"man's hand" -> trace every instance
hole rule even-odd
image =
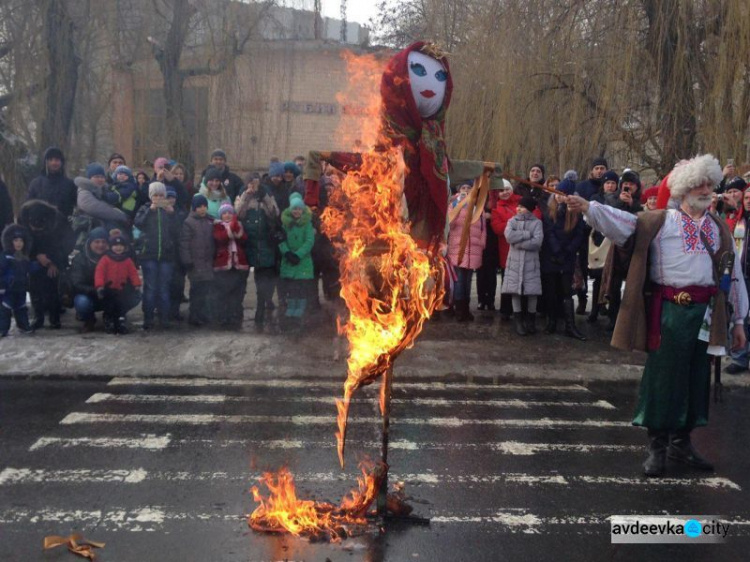
[[[633,201],[633,199],[632,194],[628,191],[622,191],[619,196],[620,200],[624,202],[629,205],[632,205]]]
[[[735,325],[732,332],[732,351],[741,351],[745,349],[747,342],[745,333],[744,324],[740,323]]]
[[[49,278],[53,278],[57,277],[59,272],[57,267],[52,263],[50,261],[50,265],[47,269],[47,274]]]
[[[37,260],[42,267],[46,268],[50,265],[51,261],[46,255],[47,254],[38,254],[37,256]]]
[[[584,213],[588,211],[589,207],[589,202],[580,196],[578,195],[571,195],[567,197],[566,202],[568,209],[575,212],[576,211]]]

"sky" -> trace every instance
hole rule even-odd
[[[347,20],[363,24],[367,24],[371,17],[375,16],[377,12],[377,6],[380,2],[373,0],[347,0]],[[340,18],[340,0],[322,0],[322,10],[324,16]]]
[[[377,12],[377,7],[381,0],[347,0],[347,20],[351,22],[356,22],[362,24],[367,24],[371,17],[375,16]],[[340,0],[322,0],[322,15],[338,19],[340,16]],[[299,9],[304,9],[313,10],[314,0],[281,0],[282,4]]]

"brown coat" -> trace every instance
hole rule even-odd
[[[639,213],[635,233],[625,246],[632,247],[632,254],[627,274],[625,290],[611,343],[614,348],[630,351],[634,350],[647,351],[647,319],[646,292],[649,286],[648,279],[649,246],[664,224],[667,211],[663,210]],[[709,345],[725,346],[727,342],[726,294],[719,290],[716,295],[711,326]],[[719,249],[714,260],[714,277],[717,281],[721,275],[717,258],[726,252],[734,251],[732,237],[726,224],[715,214],[709,213],[711,218],[719,227],[721,240]],[[608,259],[605,269],[613,267],[613,260]]]

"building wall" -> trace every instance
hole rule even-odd
[[[349,81],[341,45],[319,41],[276,41],[255,44],[223,74],[209,78],[197,78],[187,83],[187,89],[208,90],[208,95],[185,95],[194,101],[186,108],[187,118],[193,128],[196,163],[199,171],[214,148],[221,147],[227,152],[230,166],[238,170],[264,169],[272,156],[285,160],[312,150],[352,150],[362,119],[345,116],[343,107],[356,109],[362,101],[356,93],[345,100],[337,101],[337,93],[346,90]],[[133,89],[129,98],[126,90],[113,101],[119,105],[114,111],[121,126],[131,126],[131,131],[120,129],[119,140],[130,143],[125,151],[136,157],[136,163],[142,158],[151,160],[164,149],[165,139],[159,139],[159,108],[153,105],[158,104],[160,87],[159,74],[154,65],[147,63],[134,68]],[[377,54],[384,67],[391,53],[385,49]],[[149,159],[145,143],[153,145],[153,155]]]

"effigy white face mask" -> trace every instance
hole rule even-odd
[[[448,75],[442,63],[431,57],[419,52],[411,52],[408,56],[409,77],[412,94],[421,118],[429,118],[438,112],[444,102]]]

